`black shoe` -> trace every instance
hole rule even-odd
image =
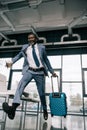
[[[2,105],[4,112],[6,112],[7,113],[9,118],[13,120],[15,116],[15,111],[12,106],[9,106],[8,103],[4,102]]]
[[[8,114],[9,119],[13,120],[15,116],[15,111],[12,111],[12,113]]]
[[[47,110],[44,110],[43,112],[43,116],[46,121],[48,118],[48,114]]]

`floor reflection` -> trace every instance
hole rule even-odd
[[[42,128],[42,130],[48,130],[48,123],[46,122],[44,122]]]
[[[30,115],[26,117],[25,122],[25,127],[20,127],[20,113],[17,113],[16,118],[13,120],[11,120],[8,118],[7,117],[6,124],[2,123],[0,123],[0,130],[87,130],[87,116],[83,117],[85,116],[74,116],[68,115],[66,118],[62,117],[51,117],[49,114],[49,117],[47,121],[46,122],[43,118],[43,115],[40,115],[38,119],[38,124],[37,121],[37,117],[35,116]],[[36,126],[37,124],[37,128]]]
[[[38,129],[40,130],[87,130],[87,116],[83,117],[85,116],[67,116],[66,118],[60,117],[55,117],[51,118],[50,116],[50,120],[46,121],[48,122],[42,122],[44,121],[40,122],[40,124],[42,127]]]

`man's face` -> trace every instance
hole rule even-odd
[[[28,36],[28,42],[33,45],[36,41],[36,37],[32,34],[31,34],[29,35]]]

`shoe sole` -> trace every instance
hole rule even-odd
[[[2,105],[2,107],[5,113],[6,111],[7,115],[9,113],[9,109],[8,106],[9,108],[8,103],[4,102]]]
[[[14,116],[9,114],[8,114],[9,119],[13,120],[15,116],[15,113]]]

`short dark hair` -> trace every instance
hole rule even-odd
[[[35,33],[31,32],[27,34],[29,35],[27,36],[32,35],[34,35],[37,40],[38,40],[38,38]]]

